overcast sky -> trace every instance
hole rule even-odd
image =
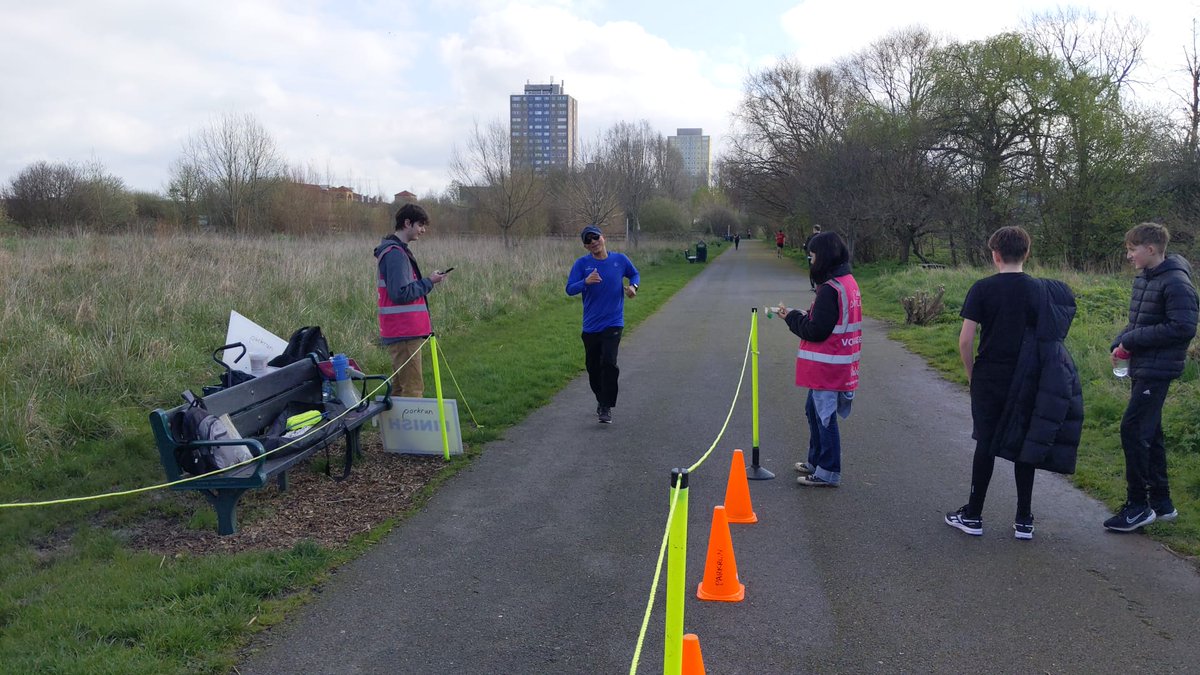
[[[703,127],[719,151],[746,76],[788,55],[810,67],[829,64],[900,28],[918,24],[960,40],[980,39],[1016,27],[1035,12],[1054,9],[1058,3],[1030,0],[984,3],[955,0],[701,0],[662,2],[651,0],[425,0],[343,0],[242,0],[235,2],[180,2],[176,0],[0,0],[0,183],[5,184],[33,161],[98,161],[134,189],[160,191],[185,139],[225,113],[252,113],[267,130],[290,165],[307,168],[323,182],[347,185],[367,194],[388,196],[405,189],[424,195],[445,189],[449,155],[474,122],[507,121],[508,97],[529,82],[560,82],[579,103],[580,140],[590,139],[617,121],[645,119],[666,136],[679,127]],[[1186,90],[1183,55],[1200,0],[1094,0],[1073,5],[1101,14],[1133,15],[1149,28],[1143,79],[1156,83],[1158,99],[1167,99],[1166,86]]]

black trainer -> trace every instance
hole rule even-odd
[[[1155,514],[1155,521],[1172,522],[1178,517],[1178,512],[1169,499],[1152,504],[1152,508]]]
[[[1136,505],[1126,502],[1116,514],[1104,522],[1104,527],[1109,530],[1121,532],[1131,532],[1146,525],[1153,523],[1156,519],[1155,511],[1146,505]]]
[[[1032,515],[1025,518],[1015,518],[1013,527],[1015,538],[1019,540],[1032,540],[1034,531],[1033,519]]]
[[[958,511],[947,513],[945,517],[946,524],[956,528],[972,536],[981,536],[983,533],[982,517],[970,517],[966,515],[967,506],[963,506]]]
[[[612,422],[611,407],[601,406],[598,411],[598,422],[604,424],[611,424]]]

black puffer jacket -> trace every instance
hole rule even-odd
[[[1038,303],[1037,325],[1025,330],[1007,401],[993,438],[992,449],[997,457],[1033,464],[1037,468],[1067,474],[1074,474],[1084,415],[1081,382],[1072,358],[1064,343],[1076,311],[1074,296],[1070,288],[1060,281],[1040,279],[1033,300]]]
[[[1197,330],[1198,311],[1198,296],[1192,281],[1190,264],[1182,257],[1173,253],[1153,269],[1145,269],[1134,279],[1129,314],[1129,323],[1112,342],[1111,349],[1121,344],[1131,353],[1130,374],[1134,379],[1165,380],[1175,379],[1182,374],[1186,360],[1186,351]]]

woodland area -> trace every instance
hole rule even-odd
[[[940,262],[981,262],[987,235],[1000,226],[1018,224],[1033,232],[1039,256],[1078,267],[1109,265],[1121,255],[1122,234],[1135,223],[1152,219],[1168,226],[1178,247],[1193,246],[1200,207],[1200,161],[1196,134],[1200,119],[1200,70],[1195,43],[1185,52],[1188,89],[1175,110],[1150,109],[1133,98],[1146,31],[1135,21],[1102,20],[1070,10],[1031,18],[1023,30],[973,42],[947,42],[919,28],[897,32],[832,66],[812,69],[787,60],[750,77],[736,120],[732,149],[721,159],[720,172],[722,189],[741,210],[781,222],[793,237],[802,237],[812,223],[844,233],[860,260],[916,256],[925,261],[930,245],[938,245]]]

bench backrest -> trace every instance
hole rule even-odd
[[[203,399],[209,413],[216,415],[229,414],[238,432],[245,437],[256,435],[282,412],[289,402],[321,403],[322,397],[322,377],[314,359],[310,357],[293,363],[267,374],[212,394]],[[189,404],[185,403],[166,411],[157,408],[150,415],[150,421],[162,463],[170,481],[178,480],[183,476],[175,458],[175,450],[180,444],[170,433],[170,419]]]

